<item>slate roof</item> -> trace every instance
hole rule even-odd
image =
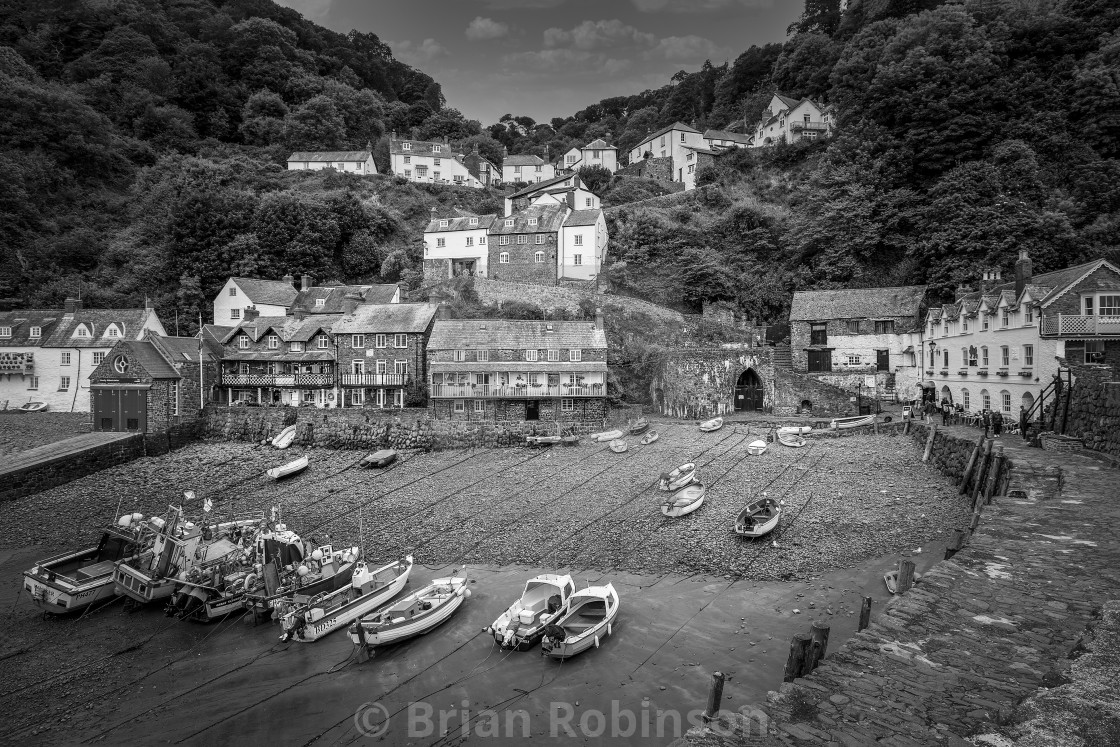
[[[450,143],[432,141],[416,140],[408,138],[390,138],[390,153],[394,154],[445,157],[451,158],[455,153]],[[407,151],[403,147],[403,143],[409,143],[411,147]],[[437,154],[434,150],[435,146],[439,146],[440,150]]]
[[[503,168],[507,166],[545,165],[546,163],[541,157],[534,155],[520,154],[518,155],[509,155],[503,158]]]
[[[228,344],[244,331],[254,342],[258,341],[271,331],[275,332],[283,342],[309,342],[318,332],[328,330],[343,317],[339,314],[322,314],[309,316],[301,320],[293,316],[273,317],[260,317],[256,319],[243,321],[240,325],[231,329],[222,342]]]
[[[802,99],[797,99],[783,95],[779,93],[775,92],[775,96],[780,99],[783,104],[785,104],[787,109],[792,109],[801,103]]]
[[[928,286],[915,286],[809,291],[794,292],[790,315],[790,321],[812,321],[834,319],[853,319],[916,318]]]
[[[602,210],[598,209],[580,210],[573,211],[563,223],[564,227],[587,226],[596,224],[600,215],[602,214]]]
[[[51,326],[64,315],[64,310],[13,310],[0,313],[0,327],[12,327],[11,337],[0,337],[0,346],[10,347],[39,345],[46,340],[51,331]],[[40,327],[40,336],[36,338],[30,338],[30,331],[32,327]]]
[[[300,311],[309,314],[340,314],[345,312],[345,297],[349,294],[355,294],[361,297],[363,303],[390,303],[397,292],[398,288],[396,284],[374,285],[316,286],[300,291],[290,307],[293,313]],[[315,304],[319,298],[325,302],[321,305]]]
[[[197,363],[199,359],[199,341],[197,337],[183,337],[150,335],[144,338],[157,346],[166,357],[176,364],[180,364],[186,362]],[[216,358],[206,346],[204,341],[202,353],[202,361],[208,362]]]
[[[266,280],[250,278],[233,277],[231,278],[245,296],[249,298],[252,303],[283,306],[288,307],[295,298],[298,292],[291,283],[283,281]]]
[[[294,152],[288,157],[287,162],[363,162],[372,157],[371,151],[362,150],[360,151],[330,151],[308,152]]]
[[[136,339],[148,318],[154,311],[147,309],[81,309],[72,314],[64,314],[53,327],[50,334],[41,347],[86,348],[110,348],[121,339]],[[84,324],[90,333],[90,337],[78,338],[72,336],[79,324]],[[104,337],[110,324],[115,324],[120,332],[121,338]]]
[[[470,225],[470,217],[459,217],[437,218],[431,220],[425,229],[425,233],[486,229],[493,223],[497,216],[495,213],[481,216],[472,216],[478,219],[477,225]],[[439,227],[440,220],[448,220],[447,227]]]
[[[426,331],[435,315],[438,305],[429,303],[416,304],[367,304],[360,306],[351,314],[342,317],[332,328],[335,333],[358,334],[397,333],[422,333]]]
[[[701,146],[682,145],[685,149],[700,153],[712,155],[719,155],[725,151],[723,150],[714,149]]]
[[[578,187],[582,184],[577,174],[563,174],[540,182],[532,184],[508,196],[507,199],[515,199],[532,195],[544,190],[554,185],[559,184],[567,180],[573,180],[571,189]]]
[[[753,140],[752,136],[738,133],[731,132],[724,130],[718,130],[710,129],[703,133],[704,138],[710,140],[728,140],[734,142],[746,144],[750,144]]]
[[[618,150],[615,146],[609,144],[601,138],[599,138],[583,146],[581,150]]]
[[[113,348],[122,347],[129,349],[133,357],[150,376],[155,379],[178,379],[182,377],[157,346],[149,340],[120,340]]]
[[[487,320],[436,320],[428,345],[428,350],[477,349],[546,349],[550,348],[607,349],[606,332],[596,328],[593,322],[535,321],[485,319]],[[547,361],[538,361],[544,365],[548,365]]]
[[[542,206],[534,205],[514,214],[495,221],[489,230],[489,234],[515,234],[556,232],[564,223],[566,207],[558,205]],[[536,218],[537,225],[529,225],[529,218]],[[514,222],[510,227],[505,224],[510,221]]]
[[[631,149],[631,151],[639,149],[644,145],[658,138],[664,134],[674,130],[678,130],[690,133],[700,134],[699,131],[678,121],[667,127],[663,128],[648,136]]]

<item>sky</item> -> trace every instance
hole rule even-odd
[[[344,34],[352,29],[374,33],[391,47],[395,57],[427,73],[439,82],[449,105],[487,126],[505,114],[526,115],[539,122],[571,114],[606,97],[634,94],[665,85],[677,70],[696,71],[707,58],[715,65],[731,62],[751,45],[785,41],[785,28],[801,14],[803,0],[276,0],[279,4],[296,9],[308,19]]]

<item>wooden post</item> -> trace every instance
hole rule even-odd
[[[908,435],[910,427],[912,421],[912,417],[906,419],[903,428],[903,435]]]
[[[710,721],[715,719],[719,715],[725,678],[722,672],[717,671],[713,673],[709,691],[707,705],[703,715],[704,721]]]
[[[979,522],[983,503],[980,501],[975,501],[972,516],[970,523],[969,530],[970,534],[975,532]]]
[[[806,676],[812,672],[824,658],[826,654],[830,629],[829,625],[819,622],[815,622],[811,624],[810,635],[810,643],[801,676]]]
[[[873,426],[875,435],[878,435],[880,431],[879,430],[879,423],[877,415],[875,417]]]
[[[934,440],[937,430],[937,423],[931,423],[929,427],[929,433],[928,437],[922,461],[927,463],[930,457]]]
[[[870,620],[872,602],[872,598],[866,595],[863,599],[859,620],[857,631],[861,631],[868,627]]]
[[[959,528],[953,530],[953,536],[946,548],[944,558],[945,560],[949,560],[962,548],[967,535],[965,531]]]
[[[792,638],[789,656],[787,660],[784,676],[784,682],[791,682],[800,675],[811,644],[811,637],[806,634],[797,634]]]
[[[900,561],[898,570],[897,593],[902,594],[909,590],[913,587],[915,565],[911,560],[905,559]]]
[[[968,491],[968,484],[976,465],[985,440],[983,434],[981,434],[971,454],[962,477],[959,492],[960,495],[966,495]]]
[[[991,470],[991,475],[985,490],[984,503],[990,505],[993,492],[1002,478],[1002,468],[1004,459],[1003,446],[998,444],[995,448],[995,453]]]
[[[975,481],[972,496],[972,501],[974,505],[979,500],[988,472],[993,440],[986,440],[977,469]]]

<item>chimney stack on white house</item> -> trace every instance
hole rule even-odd
[[[1015,276],[1015,290],[1017,299],[1023,291],[1026,285],[1030,283],[1032,279],[1033,269],[1033,264],[1026,249],[1020,249],[1018,258],[1014,266]]]
[[[289,273],[282,276],[282,281],[290,285],[294,285],[294,277]]]
[[[66,298],[64,301],[64,312],[67,314],[73,314],[82,310],[82,300],[77,298]]]
[[[603,311],[601,307],[596,307],[594,323],[595,329],[600,330],[604,330],[605,328],[604,316]]]
[[[314,284],[312,276],[308,274],[303,274],[301,280],[301,286],[300,290],[304,291],[308,290],[314,286]]]

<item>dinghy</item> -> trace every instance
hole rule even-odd
[[[557,659],[565,659],[594,647],[598,648],[602,639],[612,634],[612,627],[618,615],[619,599],[612,583],[605,586],[591,587],[575,592],[568,603],[568,610],[554,623],[545,628],[542,640],[542,655]]]
[[[571,575],[541,574],[526,582],[522,596],[483,631],[492,635],[503,648],[526,650],[540,640],[546,626],[553,623],[565,612],[567,603],[576,589]]]
[[[309,463],[307,455],[288,463],[265,471],[269,478],[278,480],[301,472],[306,469]]]
[[[702,483],[697,482],[681,488],[672,494],[669,498],[662,502],[661,509],[664,515],[673,518],[684,516],[698,509],[703,503],[707,494],[707,487]]]
[[[589,436],[592,440],[600,443],[615,440],[623,437],[623,433],[620,429],[592,434]]]
[[[629,426],[629,431],[630,435],[640,435],[648,429],[650,424],[645,418],[640,418],[638,421]]]
[[[303,604],[288,605],[277,612],[281,615],[282,641],[312,642],[346,625],[386,603],[398,594],[407,583],[413,564],[411,555],[402,560],[394,562],[372,571],[365,562],[358,562],[350,585],[333,593],[316,595]]]
[[[398,454],[395,450],[389,449],[384,449],[369,454],[360,461],[358,466],[362,468],[384,468],[396,461]]]
[[[806,446],[806,439],[800,435],[789,433],[783,433],[779,431],[778,436],[778,440],[782,445],[793,448],[800,448]]]
[[[294,439],[296,427],[294,424],[283,429],[271,442],[273,446],[279,449],[286,449],[291,445]]]
[[[659,435],[658,431],[650,431],[640,440],[640,445],[645,446],[651,444],[655,442],[659,439]]]
[[[428,586],[364,617],[350,626],[348,633],[354,643],[367,649],[390,644],[426,633],[448,619],[471,594],[465,577],[434,579]]]
[[[564,446],[571,447],[578,445],[580,440],[578,436],[574,435],[566,436],[561,438],[561,442]]]
[[[700,423],[699,427],[702,432],[710,432],[718,430],[723,427],[724,422],[722,417],[719,417]]]
[[[659,485],[659,490],[666,491],[675,491],[690,484],[696,480],[696,465],[693,463],[684,463],[670,472],[662,474]]]
[[[747,449],[748,454],[757,456],[765,453],[769,447],[765,440],[758,439],[753,441],[748,444]]]
[[[526,436],[526,442],[528,446],[534,447],[551,446],[561,442],[562,438],[561,436]]]
[[[785,434],[803,435],[812,431],[812,426],[786,426],[778,429],[778,435]]]
[[[831,421],[829,426],[833,429],[847,429],[865,426],[869,426],[874,424],[876,420],[876,416],[872,415],[866,416],[858,416],[843,418],[838,418]]]
[[[754,538],[763,536],[775,529],[779,524],[782,511],[782,507],[779,502],[769,497],[750,502],[737,516],[735,526],[735,532],[742,536]]]
[[[609,446],[610,450],[615,453],[622,453],[628,450],[628,444],[622,439],[611,440]]]
[[[887,589],[892,595],[898,593],[898,572],[896,569],[885,574],[883,578]],[[916,583],[921,579],[922,574],[915,572],[913,578],[914,583]]]
[[[28,402],[16,409],[17,412],[27,413],[48,411],[49,407],[48,403],[42,402]]]

